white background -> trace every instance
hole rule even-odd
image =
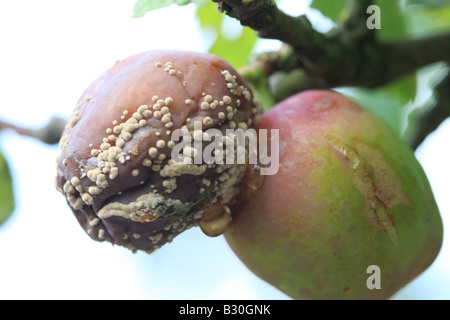
[[[0,299],[290,299],[249,272],[232,253],[222,237],[208,238],[197,228],[189,230],[152,255],[142,253],[132,254],[126,249],[92,241],[79,226],[62,196],[54,188],[55,160],[59,150],[8,131],[0,134],[0,145],[11,165],[14,178],[17,208],[10,220],[0,227]],[[44,125],[53,114],[68,117],[82,92],[88,84],[117,60],[137,52],[155,49],[174,49],[206,51],[207,47],[194,18],[194,7],[190,5],[182,8],[174,7],[153,12],[140,19],[132,18],[134,0],[58,1],[0,1],[0,117],[16,123],[38,127]],[[450,126],[446,125],[430,137],[418,151],[417,156],[429,177],[446,226],[450,226],[449,168],[450,158],[449,146]],[[428,270],[398,294],[397,299],[450,299],[450,247],[447,237],[440,256]],[[295,15],[305,11],[305,4],[300,5],[297,1],[285,1],[283,6]],[[278,45],[269,41],[261,47]]]

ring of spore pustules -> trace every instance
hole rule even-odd
[[[194,121],[201,121],[203,130],[215,127],[225,134],[225,129],[250,128],[259,120],[260,107],[251,90],[242,78],[227,62],[211,54],[176,51],[152,51],[134,55],[118,62],[92,83],[85,91],[78,103],[60,141],[61,153],[57,160],[56,187],[64,196],[82,227],[96,241],[106,241],[135,250],[153,251],[171,240],[181,232],[199,223],[212,206],[217,213],[217,205],[226,206],[239,191],[239,184],[245,172],[245,164],[197,164],[187,161],[176,163],[171,158],[171,152],[178,141],[171,141],[171,133],[176,129],[183,129],[194,139],[202,139],[204,133],[194,131]],[[204,147],[209,142],[202,141]]]

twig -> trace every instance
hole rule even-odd
[[[10,129],[21,135],[31,137],[39,140],[47,144],[54,144],[58,143],[61,137],[66,121],[58,117],[53,116],[50,120],[47,125],[43,127],[38,129],[34,129],[18,126],[14,124],[4,121],[0,120],[0,130],[5,129]]]

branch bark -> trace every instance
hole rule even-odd
[[[370,84],[373,87],[381,85],[430,64],[441,61],[450,63],[450,51],[447,49],[450,48],[450,33],[442,34],[423,38],[400,41],[393,42],[377,43],[376,46],[377,53],[379,66],[383,66],[383,71],[376,81]]]

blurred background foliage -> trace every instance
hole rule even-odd
[[[393,129],[400,136],[408,143],[415,134],[420,119],[434,108],[437,102],[434,89],[448,73],[448,66],[444,63],[435,63],[376,89],[370,89],[359,87],[333,88],[359,101],[364,106],[385,120]],[[133,7],[133,17],[145,19],[146,13],[155,10],[162,10],[166,7],[174,5],[182,6],[187,5],[196,6],[195,15],[185,19],[197,19],[204,40],[207,45],[208,51],[225,59],[237,69],[241,69],[247,65],[253,56],[266,50],[262,41],[253,30],[247,27],[242,27],[239,22],[218,11],[217,4],[207,0],[138,0]],[[381,29],[376,30],[376,37],[385,40],[397,40],[430,36],[450,31],[450,0],[375,0],[372,2],[381,8]],[[322,32],[327,32],[344,21],[349,14],[347,0],[311,0],[310,10],[318,19],[310,20],[315,28]],[[5,222],[14,209],[13,183],[8,164],[0,151],[0,224]],[[276,103],[274,91],[277,87],[262,74],[256,76],[252,75],[249,81],[258,96],[262,101],[266,110]],[[283,10],[283,1],[279,0],[278,3]],[[283,44],[277,43],[278,49]],[[0,129],[5,128],[0,123]]]

